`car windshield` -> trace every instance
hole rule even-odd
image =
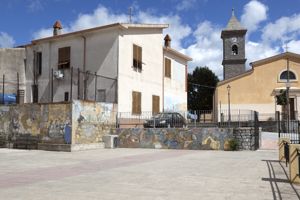
[[[172,114],[170,113],[160,113],[156,115],[153,117],[157,119],[162,118],[172,118]]]

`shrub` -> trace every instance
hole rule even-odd
[[[230,139],[229,142],[230,149],[231,151],[235,151],[238,150],[238,141],[235,139]]]

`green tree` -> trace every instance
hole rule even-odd
[[[280,94],[276,95],[276,101],[277,105],[287,105],[287,97],[286,99],[287,95],[286,97],[287,93],[286,95],[286,90],[280,90]]]
[[[188,109],[191,110],[212,110],[213,106],[213,97],[215,89],[216,86],[219,80],[217,76],[207,67],[196,67],[192,73],[188,75]]]

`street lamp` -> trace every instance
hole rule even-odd
[[[230,92],[231,86],[229,85],[227,86],[228,98],[228,124],[230,128],[231,117],[230,106]]]

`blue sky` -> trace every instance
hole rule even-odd
[[[196,0],[113,0],[4,0],[0,0],[1,9],[0,18],[0,47],[9,47],[30,43],[31,39],[48,36],[52,31],[52,25],[58,18],[62,23],[64,28],[63,31],[68,32],[116,22],[128,22],[128,9],[131,5],[133,9],[133,19],[135,23],[169,23],[171,27],[164,31],[172,36],[172,46],[178,50],[190,56],[194,59],[190,64],[189,72],[196,66],[209,66],[220,78],[222,74],[222,42],[220,38],[220,32],[226,25],[231,15],[231,9],[235,7],[235,14],[241,22],[248,30],[246,48],[246,55],[248,59],[248,63],[263,58],[282,52],[284,44],[288,44],[290,51],[300,53],[300,0]]]

